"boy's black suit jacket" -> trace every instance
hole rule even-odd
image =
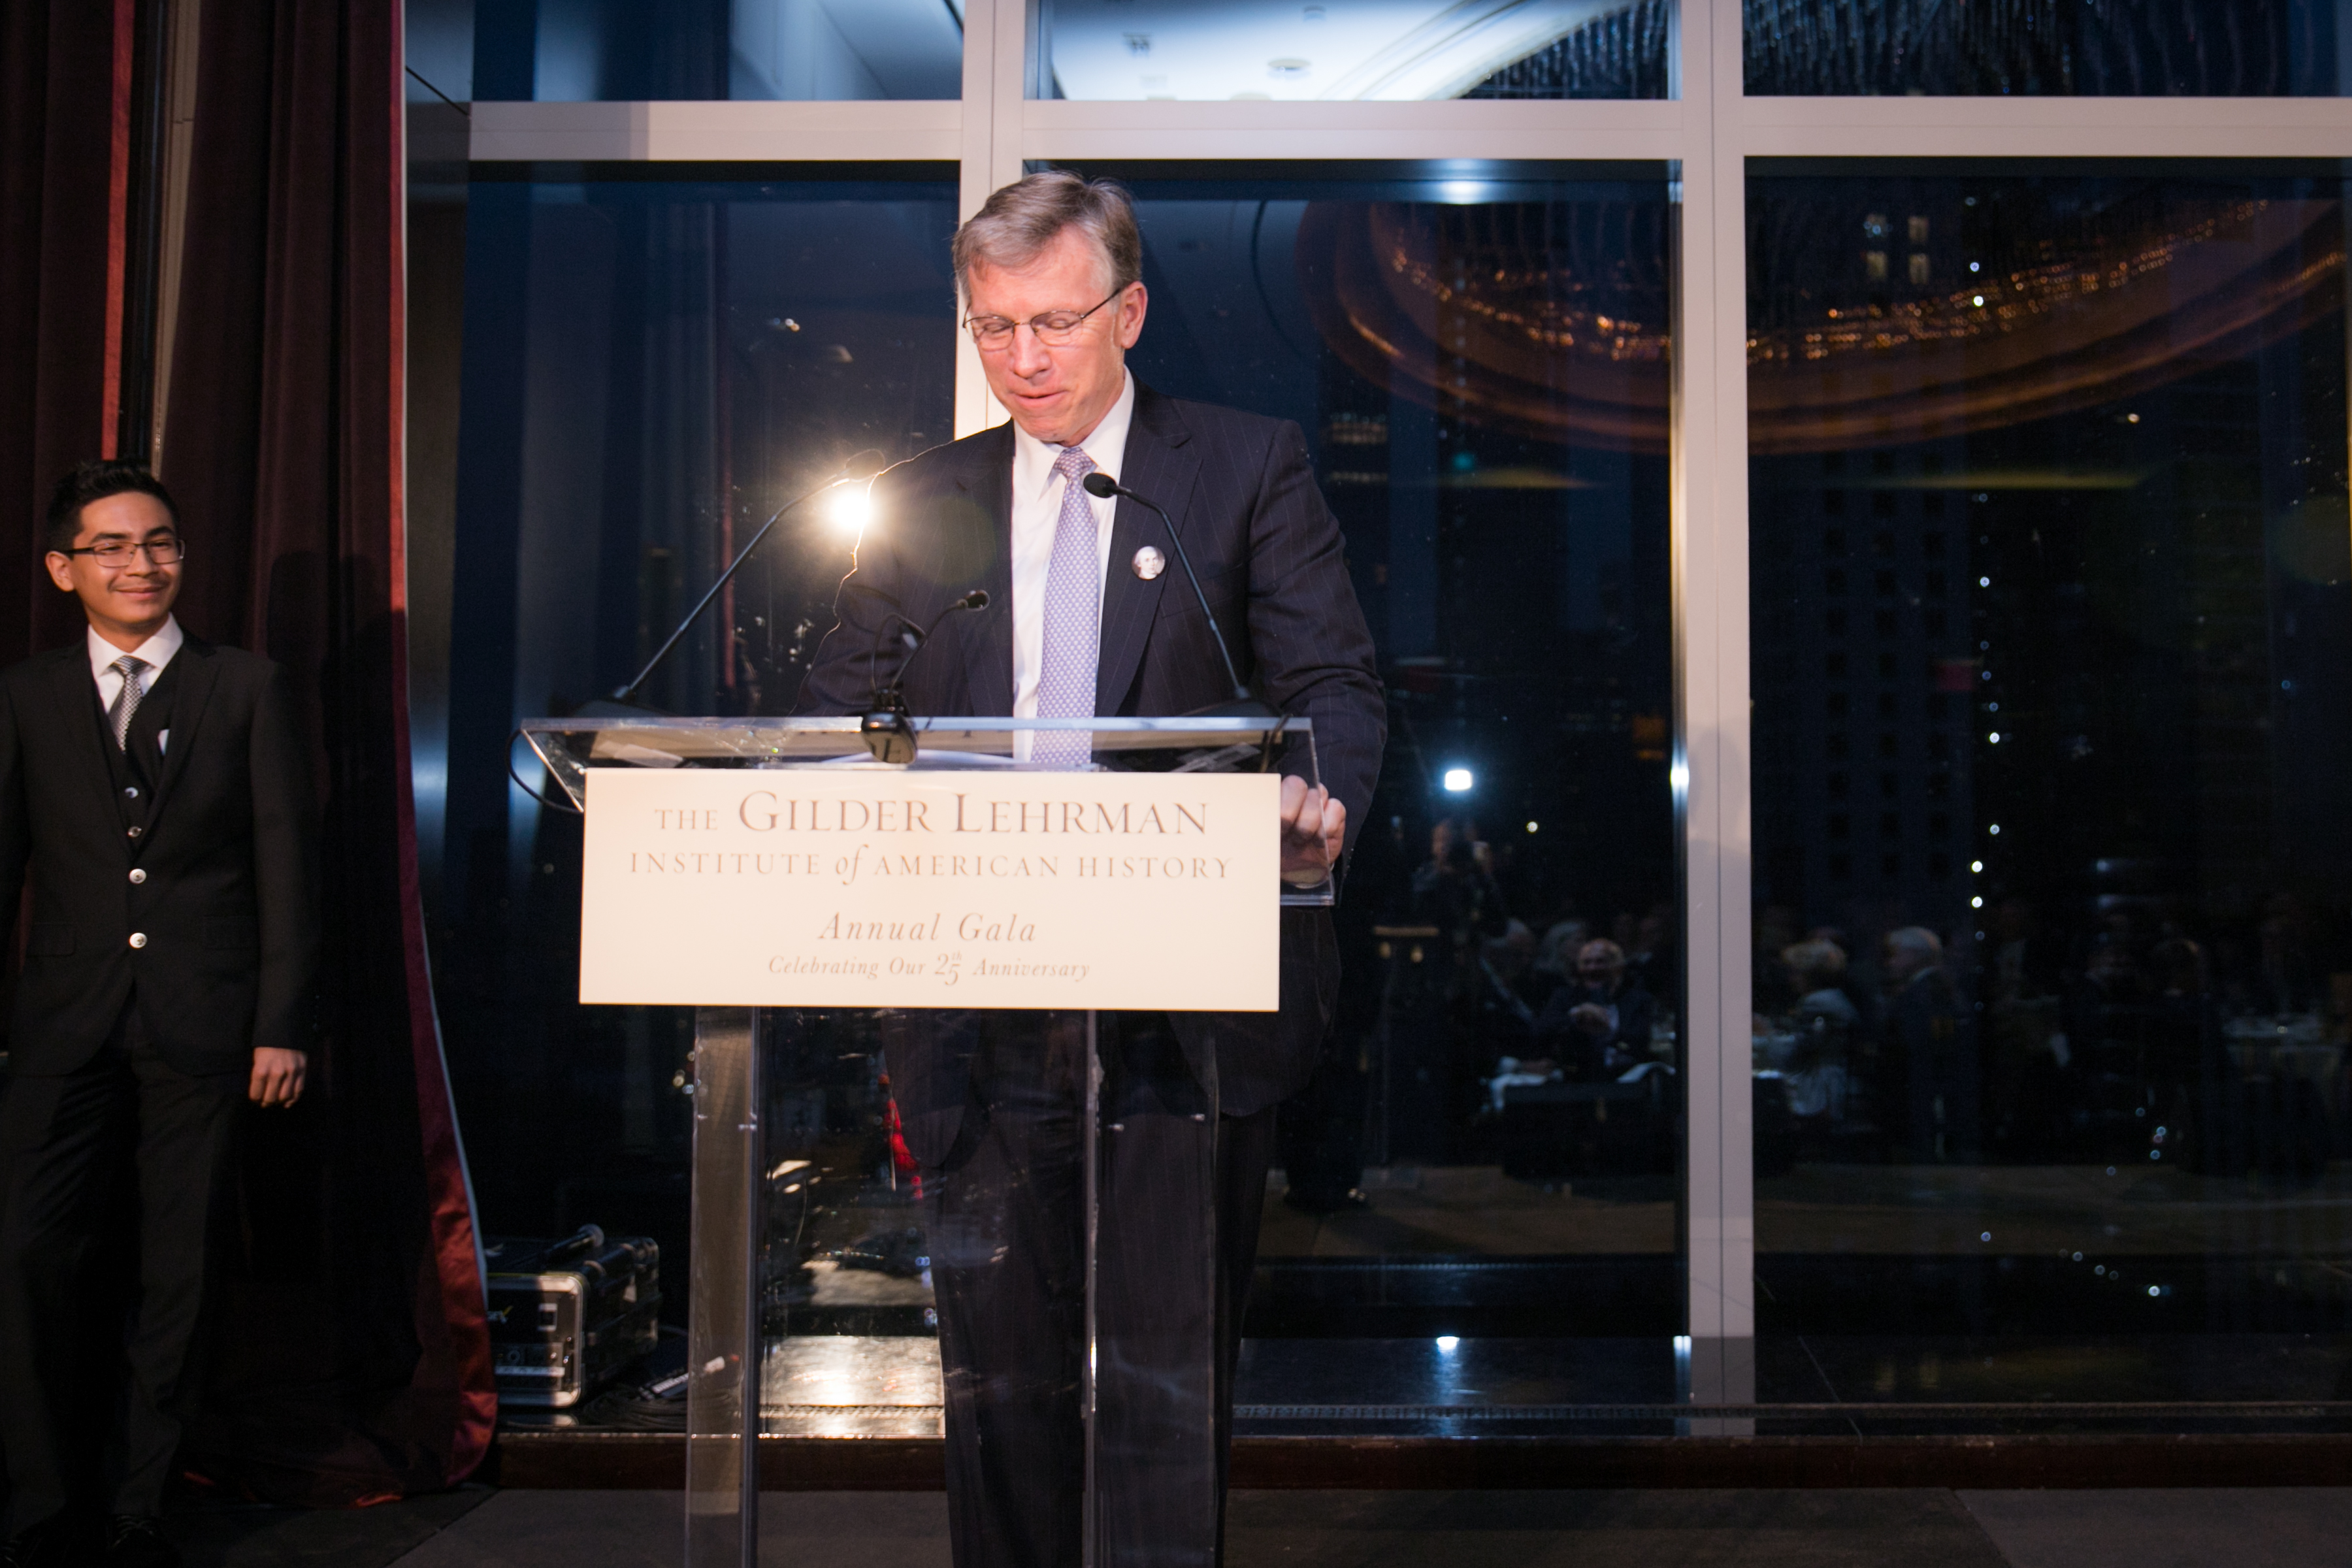
[[[1369,812],[1386,735],[1386,714],[1370,635],[1346,567],[1341,532],[1316,487],[1302,433],[1293,423],[1163,396],[1139,384],[1119,481],[1163,506],[1176,523],[1244,680],[1277,710],[1310,719],[1321,779],[1346,806],[1351,842]],[[882,642],[877,669],[886,679],[900,671],[912,711],[937,716],[1011,716],[1013,700],[1011,531],[1013,427],[1004,425],[901,463],[874,481],[872,518],[798,703],[804,714],[860,712],[873,690],[868,658]],[[1102,716],[1176,716],[1231,697],[1214,643],[1155,514],[1124,498],[1117,504],[1102,608],[1096,712]],[[1195,1075],[1228,1114],[1250,1114],[1296,1091],[1312,1072],[1338,986],[1338,953],[1328,910],[1286,909],[1280,1013],[1168,1015]],[[889,1053],[893,1089],[911,1152],[929,1163],[943,1162],[954,1143],[967,1097],[967,1064],[986,1015],[909,1014]],[[987,608],[950,616],[918,657],[887,633],[893,612],[923,627],[973,587],[989,592]],[[1147,543],[1172,558],[1157,578],[1138,577],[1129,563]]]
[[[172,680],[170,734],[144,814],[127,807],[104,748],[110,745],[83,639],[0,671],[0,911],[14,920],[28,869],[32,885],[30,923],[8,1037],[11,1071],[32,1076],[64,1075],[86,1064],[110,1033],[135,986],[141,1018],[163,1059],[191,1075],[245,1071],[257,1047],[310,1049],[319,940],[311,777],[283,672],[265,658],[188,637],[155,687]]]

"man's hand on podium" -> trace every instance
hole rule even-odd
[[[1281,782],[1282,879],[1297,886],[1313,886],[1326,880],[1339,859],[1344,843],[1346,807],[1319,785],[1310,787],[1303,778],[1286,775]]]

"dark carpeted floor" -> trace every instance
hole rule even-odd
[[[2298,1568],[2352,1563],[2352,1488],[2219,1490],[1954,1492],[1943,1489],[1759,1491],[1261,1492],[1234,1495],[1228,1561],[1236,1568],[1363,1568],[1401,1563],[1428,1568]],[[173,1517],[192,1568],[657,1568],[682,1563],[681,1499],[672,1492],[469,1490],[336,1515],[205,1505]],[[948,1568],[944,1499],[938,1493],[768,1493],[762,1500],[763,1555],[771,1562],[821,1562],[827,1568]]]
[[[1891,1563],[1934,1563],[1939,1568],[2007,1568],[2000,1552],[1949,1490],[1603,1491],[1246,1494],[1234,1500],[1230,1559],[1237,1568],[1369,1568],[1374,1564],[1413,1563],[1446,1568],[1874,1568]]]
[[[2333,1568],[2352,1563],[2352,1487],[2320,1489],[2120,1489],[2097,1492],[2039,1491],[1967,1492],[1960,1496],[2015,1568]]]
[[[176,1507],[166,1522],[171,1535],[181,1544],[188,1568],[386,1568],[498,1495],[492,1488],[469,1487],[450,1493],[417,1498],[356,1510],[309,1510],[201,1500]]]

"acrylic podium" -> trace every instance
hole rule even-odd
[[[1193,891],[1173,882],[1210,864],[1180,839],[1124,857],[1127,875],[1161,879],[1166,892],[1119,891],[1120,913],[1144,897],[1237,899],[1247,919],[1217,922],[1270,937],[1283,904],[1328,904],[1332,889],[1284,884],[1270,781],[1214,783],[1214,775],[1318,775],[1309,721],[1226,717],[1089,720],[910,719],[893,740],[856,717],[770,721],[619,716],[527,721],[523,731],[551,778],[588,817],[582,1000],[613,1000],[606,973],[659,948],[652,992],[627,998],[694,1005],[686,1527],[687,1568],[747,1568],[758,1563],[761,1438],[898,1439],[939,1436],[943,1418],[922,1184],[937,1179],[909,1152],[889,1078],[893,1043],[955,1026],[1031,1029],[1082,1055],[1084,1352],[1066,1370],[1083,1418],[1069,1458],[1085,1466],[1084,1559],[1090,1564],[1144,1561],[1132,1467],[1143,1447],[1155,1501],[1214,1511],[1213,1342],[1127,1306],[1098,1311],[1105,1130],[1103,1029],[1111,1014],[988,1000],[970,989],[999,973],[1077,971],[1087,963],[1002,963],[985,946],[1005,923],[1021,932],[1023,900],[1009,893],[929,908],[881,882],[864,900],[831,910],[845,879],[893,859],[866,834],[839,836],[824,858],[730,849],[747,829],[846,824],[845,793],[878,801],[882,829],[899,798],[931,801],[928,826],[1036,826],[1024,786],[1060,795],[1228,791],[1245,803],[1245,888]],[[825,990],[822,1005],[762,1002],[776,976],[812,969],[777,936],[767,963],[698,970],[708,950],[758,942],[762,925],[804,933],[887,932],[955,994],[898,991],[879,1007]],[[686,784],[726,801],[716,812],[735,839],[600,841],[620,804]],[[1082,832],[1112,820],[1110,806],[1057,800],[1068,842],[970,858],[972,874],[1067,876],[1100,846]],[[1151,1438],[1139,1443],[1121,1395],[1102,1390],[1132,1338],[1141,1365],[1174,1343],[1181,1374],[1151,1378]],[[1092,762],[1082,773],[1029,767],[1022,735],[1076,730],[1090,733]],[[1153,1244],[1180,1247],[1215,1232],[1213,1212],[1178,1217]],[[1165,1014],[1220,1006],[1188,983],[1153,1002]],[[770,1442],[769,1477],[785,1485],[795,1444]],[[940,853],[908,868],[961,877],[967,858]],[[1091,954],[1113,965],[1149,942],[1123,940]],[[659,823],[701,825],[703,811],[663,806]],[[692,948],[662,949],[697,922],[710,929]],[[1180,836],[1194,826],[1181,803],[1165,816]],[[1105,1441],[1126,1457],[1104,1464]]]

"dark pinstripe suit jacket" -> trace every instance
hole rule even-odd
[[[1385,709],[1369,632],[1346,569],[1341,535],[1315,483],[1302,435],[1296,424],[1159,395],[1139,383],[1120,482],[1162,505],[1175,521],[1244,680],[1277,710],[1311,719],[1320,776],[1347,808],[1351,840],[1369,812],[1385,738]],[[988,608],[950,617],[918,658],[890,638],[877,666],[886,680],[900,669],[912,711],[940,716],[1010,716],[1013,700],[1011,521],[1012,427],[1005,426],[925,453],[884,473],[874,484],[875,518],[836,603],[836,624],[822,646],[803,689],[798,712],[835,715],[863,710],[873,689],[867,661],[892,610],[922,627],[973,587],[989,591]],[[1102,716],[1177,715],[1219,702],[1231,695],[1201,610],[1176,566],[1146,582],[1128,567],[1140,545],[1167,543],[1153,513],[1123,499],[1116,510],[1103,607],[1096,711]],[[1229,1114],[1249,1114],[1297,1090],[1312,1069],[1338,983],[1338,958],[1327,911],[1285,910],[1282,1007],[1278,1014],[1177,1014],[1171,1020],[1195,1073]],[[966,1064],[982,1021],[946,1013],[910,1020],[890,1054],[894,1089],[913,1152],[936,1163],[952,1145],[966,1096]]]

